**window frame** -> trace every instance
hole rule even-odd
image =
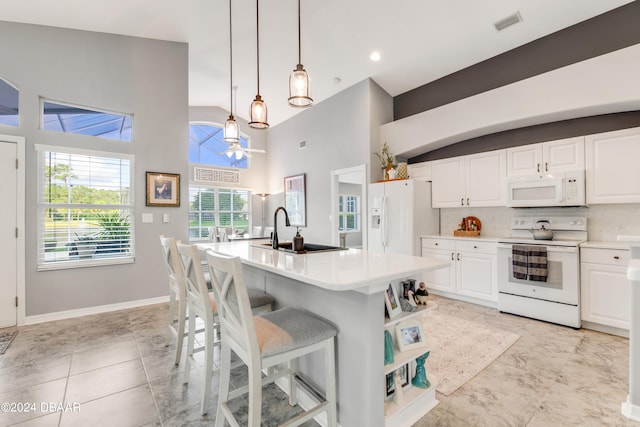
[[[14,84],[8,80],[0,76],[0,80],[9,87],[14,89],[17,93],[18,98],[16,107],[17,109],[15,117],[16,117],[16,124],[4,123],[0,122],[0,126],[7,126],[12,128],[16,128],[20,126],[20,89]],[[4,107],[1,104],[0,107]]]
[[[235,166],[231,163],[219,165],[220,164],[207,163],[196,161],[188,160],[190,164],[204,165],[204,166],[212,168],[225,168],[234,169],[240,171],[248,171],[251,167],[252,158],[245,155],[244,159],[246,163],[246,167],[241,167]],[[222,133],[224,129],[224,124],[210,121],[189,121],[188,126],[190,133],[191,126],[207,126],[217,128]],[[240,132],[240,143],[243,148],[251,148],[251,137],[248,135]],[[190,156],[190,150],[188,147],[188,156]],[[188,144],[191,143],[190,135]],[[198,160],[201,160],[199,156]]]
[[[252,207],[252,195],[251,189],[231,187],[213,186],[200,184],[190,183],[189,188],[188,211],[188,231],[189,241],[208,241],[210,235],[202,236],[202,230],[205,230],[208,226],[197,225],[197,228],[191,226],[191,215],[195,213],[201,214],[198,217],[201,218],[202,213],[211,213],[213,216],[214,226],[232,227],[237,228],[233,224],[233,214],[246,213],[248,218],[247,230],[251,230],[253,222]],[[221,210],[219,201],[220,191],[231,191],[233,201],[233,192],[246,192],[247,198],[247,211]],[[203,190],[211,190],[214,194],[213,210],[193,210],[191,203],[192,190],[197,189],[201,195]],[[230,214],[231,221],[231,225],[220,225],[220,213]],[[192,235],[192,229],[200,230],[199,237]],[[233,204],[230,206],[233,208]]]
[[[43,271],[91,267],[109,265],[128,264],[135,263],[135,155],[102,151],[41,144],[34,144],[37,157],[36,205],[37,217],[36,271]],[[94,206],[98,209],[119,209],[128,211],[129,220],[129,253],[125,255],[95,258],[49,261],[44,260],[46,236],[45,236],[44,211],[53,207],[52,203],[44,203],[45,176],[45,155],[48,151],[63,154],[99,157],[113,159],[126,160],[130,161],[129,170],[129,203],[123,204],[81,204],[55,203],[56,206],[69,208],[90,209]]]
[[[361,232],[362,211],[361,202],[361,196],[353,194],[339,194],[338,209],[338,230],[342,233],[354,233]],[[355,217],[356,227],[355,229],[346,229],[347,221],[347,214],[351,214],[349,213],[353,213]],[[354,198],[356,202],[356,208],[354,212],[347,210],[348,203],[348,198]],[[342,205],[342,209],[340,208]]]

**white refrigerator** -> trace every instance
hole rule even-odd
[[[419,181],[410,179],[369,184],[368,221],[368,251],[392,253],[421,256],[421,247],[420,236],[438,234],[440,225],[439,209],[431,208],[431,182]]]

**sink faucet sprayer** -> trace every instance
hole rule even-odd
[[[279,211],[281,210],[284,212],[285,216],[285,224],[286,226],[290,226],[290,222],[288,214],[285,208],[281,206],[277,208],[276,209],[274,215],[274,228],[272,240],[272,248],[274,249],[278,249],[277,225],[277,216]]]

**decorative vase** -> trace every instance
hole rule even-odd
[[[393,167],[392,165],[388,165],[384,170],[384,180],[389,180],[391,179],[389,174],[392,169],[393,171]]]
[[[430,387],[431,384],[427,378],[425,369],[424,364],[430,353],[431,352],[427,352],[416,359],[416,373],[412,380],[412,384],[417,387],[425,389]]]
[[[396,176],[400,179],[406,179],[408,178],[408,174],[407,163],[403,162],[399,162],[397,168],[398,176]]]

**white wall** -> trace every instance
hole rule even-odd
[[[287,176],[306,173],[307,203],[307,228],[300,231],[306,242],[331,244],[331,180],[330,171],[363,164],[370,165],[373,160],[377,166],[377,160],[371,154],[372,141],[376,141],[377,152],[377,134],[380,124],[392,119],[392,98],[387,94],[372,80],[367,79],[300,113],[288,120],[268,130],[267,143],[269,194],[267,216],[267,223],[273,223],[273,213],[276,207],[283,204],[283,179]],[[280,240],[292,238],[295,233],[295,228],[285,229],[282,214],[278,221],[278,232]],[[299,141],[306,141],[306,148],[299,149]]]
[[[166,272],[160,267],[161,257],[158,235],[163,234],[186,240],[187,207],[186,198],[188,179],[181,179],[181,208],[145,208],[145,171],[176,172],[187,178],[188,70],[188,48],[186,44],[23,24],[0,22],[0,75],[18,86],[20,93],[20,127],[0,126],[0,133],[18,135],[26,137],[26,311],[29,316],[144,299],[168,294]],[[133,264],[36,272],[36,238],[37,222],[36,199],[36,155],[33,147],[35,143],[129,153],[135,155],[134,211],[136,259]],[[133,113],[133,142],[128,143],[40,130],[39,96],[55,100],[119,112]],[[155,221],[151,224],[141,224],[141,213],[154,213]],[[161,213],[171,213],[171,222],[167,224],[160,222]]]

